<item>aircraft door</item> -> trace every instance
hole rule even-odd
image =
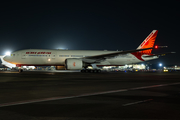
[[[53,59],[57,58],[56,57],[56,52],[52,52],[51,57]]]
[[[26,54],[24,53],[22,53],[21,56],[22,59],[26,59]]]
[[[55,62],[55,57],[57,56],[53,53],[48,55],[47,56],[47,62],[52,64],[53,63]]]
[[[52,59],[55,59],[55,54],[52,54]]]
[[[57,63],[56,62],[56,55],[54,51],[51,55],[51,59],[53,64]]]

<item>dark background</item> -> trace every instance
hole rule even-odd
[[[13,51],[23,49],[35,48],[40,49],[55,49],[62,48],[80,50],[125,50],[136,49],[152,30],[159,30],[159,31],[155,45],[167,45],[169,48],[153,50],[153,53],[159,53],[171,51],[177,52],[174,54],[168,55],[157,60],[151,61],[152,63],[175,64],[180,64],[179,44],[180,22],[180,0],[172,1],[135,1],[106,0],[72,0],[74,1],[69,0],[63,1],[44,1],[8,2],[0,2],[0,55],[4,55],[6,51]]]

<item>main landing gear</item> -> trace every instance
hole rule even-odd
[[[82,69],[81,72],[84,73],[100,73],[102,71],[99,69]]]
[[[18,71],[19,73],[23,72],[23,69],[19,69]]]

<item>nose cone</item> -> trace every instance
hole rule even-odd
[[[11,56],[6,56],[2,59],[7,62],[11,62],[12,61]]]

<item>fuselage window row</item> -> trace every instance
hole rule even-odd
[[[83,57],[83,55],[71,55],[71,57]]]
[[[59,57],[69,57],[69,55],[59,55]]]

